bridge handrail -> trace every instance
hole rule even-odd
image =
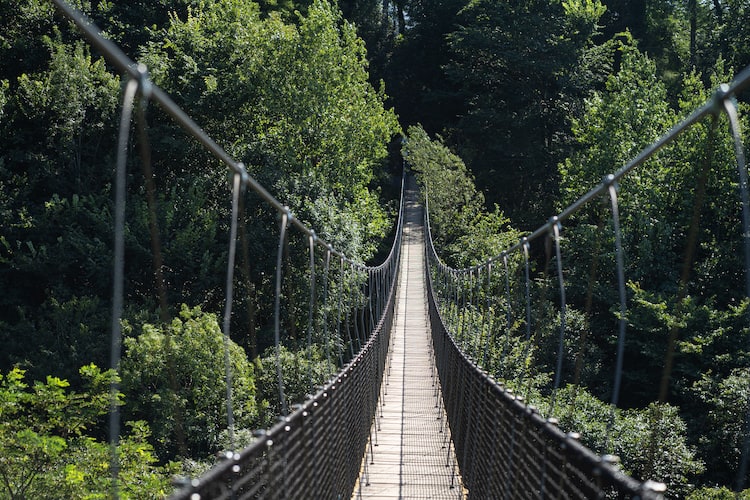
[[[709,115],[716,116],[722,113],[728,113],[726,105],[734,106],[731,101],[741,92],[750,87],[750,66],[748,66],[728,84],[722,84],[716,89],[711,98],[655,141],[645,148],[618,170],[605,176],[601,182],[539,227],[535,230],[522,237],[520,241],[498,254],[486,259],[479,264],[465,268],[457,269],[452,268],[438,258],[439,262],[452,271],[463,273],[480,269],[501,259],[516,251],[522,251],[524,244],[549,234],[557,224],[569,218],[590,202],[606,194],[611,186],[627,175],[635,168],[642,164],[663,148],[671,143],[690,127]],[[428,245],[434,250],[431,234]],[[426,199],[430,193],[425,193]]]
[[[387,298],[377,325],[360,351],[330,380],[289,415],[280,417],[279,422],[270,429],[255,431],[256,440],[240,452],[226,452],[221,462],[201,477],[187,482],[171,496],[170,500],[194,500],[200,498],[223,499],[234,498],[239,493],[257,498],[341,498],[350,496],[360,474],[360,460],[366,449],[383,376],[393,320],[403,232],[405,179],[402,174],[401,193],[398,219],[393,245],[384,263],[379,266],[361,268],[370,271],[393,270],[388,283]],[[321,454],[326,458],[322,463],[319,459]],[[324,419],[322,424],[315,424],[319,419]],[[290,449],[295,455],[290,458]]]
[[[462,351],[443,319],[439,310],[429,268],[433,267],[441,273],[454,276],[463,275],[472,275],[486,269],[488,274],[491,265],[502,258],[504,263],[513,252],[527,252],[531,241],[552,234],[558,246],[560,223],[569,218],[593,200],[609,194],[612,199],[613,216],[615,220],[617,262],[620,285],[620,335],[618,341],[617,364],[615,371],[615,384],[611,404],[613,415],[617,402],[621,373],[625,323],[625,290],[615,187],[617,182],[673,141],[689,128],[708,116],[716,117],[723,113],[727,114],[734,141],[737,164],[739,171],[745,258],[746,296],[750,296],[750,203],[744,153],[737,115],[736,95],[750,86],[750,66],[737,76],[731,84],[723,84],[716,89],[713,96],[615,172],[604,177],[601,182],[534,231],[521,238],[519,242],[477,265],[460,269],[454,269],[440,259],[433,241],[429,213],[429,193],[425,192],[425,231],[428,266],[428,292],[432,325],[434,330],[436,351],[440,342],[450,342],[450,354],[438,353],[438,356],[451,356],[457,359],[449,362],[461,364],[463,370],[480,383],[488,383],[494,393],[509,394],[506,390],[483,371],[479,365]],[[544,421],[538,414],[531,412],[530,419],[538,423],[547,435],[554,436],[554,441],[567,448],[570,444],[564,444],[556,426]],[[469,432],[459,416],[460,409],[448,410],[458,422],[450,424],[460,426],[453,432],[458,450],[463,446],[473,447],[474,443],[461,443],[463,433]],[[469,468],[465,459],[461,466],[464,479],[471,484],[473,460]],[[564,331],[564,289],[561,282],[561,353]],[[441,374],[441,380],[445,379],[448,390],[453,390],[450,386],[462,377]],[[587,467],[591,469],[595,455],[589,450],[585,449]],[[612,477],[618,482],[633,482],[632,478],[620,474]],[[747,458],[749,444],[744,444],[743,467]],[[664,485],[646,482],[658,490]],[[475,390],[469,386],[460,389],[461,392]],[[528,267],[527,263],[527,315],[528,311]],[[516,397],[511,404],[523,406]],[[556,390],[559,379],[558,372],[554,386]]]
[[[428,246],[426,250],[429,265],[425,266],[429,315],[440,385],[463,482],[473,498],[544,498],[548,495],[554,498],[604,498],[614,491],[617,498],[657,500],[662,498],[663,484],[650,481],[641,482],[623,473],[616,464],[615,457],[597,455],[580,443],[576,433],[564,433],[556,424],[556,420],[543,418],[535,408],[526,404],[523,398],[504,386],[483,370],[461,349],[453,334],[447,328],[438,305],[429,264],[438,258]]]
[[[344,367],[339,374],[317,391],[316,395],[299,406],[270,429],[256,432],[257,440],[239,453],[228,453],[221,462],[202,477],[191,481],[171,496],[169,500],[222,499],[236,498],[237,493],[254,498],[349,498],[360,474],[360,462],[365,450],[375,411],[375,400],[371,397],[379,393],[393,323],[396,287],[390,289],[386,310],[370,338],[353,360]],[[283,473],[274,472],[283,467]]]

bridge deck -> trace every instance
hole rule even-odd
[[[417,190],[411,189],[406,192],[406,221],[401,259],[401,270],[396,302],[396,312],[383,389],[371,434],[373,443],[363,460],[361,477],[352,498],[377,499],[460,499],[464,497],[457,465],[450,440],[441,397],[437,385],[439,381],[434,364],[429,328],[424,268],[424,243],[421,206],[417,202]]]

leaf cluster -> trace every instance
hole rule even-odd
[[[440,139],[432,140],[421,126],[409,127],[403,153],[409,166],[421,188],[428,210],[433,238],[440,256],[450,265],[459,268],[477,264],[500,253],[518,236],[510,226],[509,221],[496,206],[493,212],[484,211],[484,195],[476,189],[473,177],[462,160],[445,146]]]
[[[25,371],[15,368],[0,378],[0,497],[7,498],[108,498],[113,485],[109,474],[111,446],[91,435],[97,420],[110,409],[110,385],[119,379],[113,370],[103,372],[92,364],[80,368],[80,375],[85,380],[86,388],[84,392],[71,391],[66,380],[48,375],[46,381],[25,382]],[[174,472],[174,466],[159,467],[152,447],[148,442],[150,431],[145,422],[130,422],[130,433],[122,439],[117,449],[120,459],[119,486],[122,498],[160,498],[170,491],[169,473]],[[122,404],[122,395],[118,395],[117,404]]]

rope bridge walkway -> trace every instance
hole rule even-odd
[[[423,217],[421,208],[417,203],[417,194],[413,181],[405,196],[405,222],[400,275],[396,301],[395,317],[384,382],[385,388],[371,433],[374,441],[363,461],[362,473],[355,491],[355,498],[379,500],[408,498],[461,499],[464,495],[442,403],[434,360],[428,317],[425,275]]]
[[[566,306],[560,242],[563,222],[594,200],[610,196],[620,302],[620,319],[611,407],[614,414],[619,395],[626,312],[625,281],[616,189],[617,182],[703,118],[727,114],[735,144],[740,180],[746,270],[750,271],[750,206],[746,168],[734,96],[750,85],[750,68],[741,73],[732,85],[721,86],[713,98],[640,154],[555,217],[502,254],[469,269],[452,269],[439,259],[433,245],[427,203],[424,220],[413,182],[403,191],[392,251],[381,266],[366,266],[348,259],[302,223],[193,122],[169,97],[149,80],[146,72],[101,35],[92,23],[62,0],[52,0],[128,80],[124,95],[115,189],[115,253],[112,331],[112,367],[119,367],[123,292],[124,182],[130,117],[134,99],[157,102],[184,130],[227,166],[233,175],[231,232],[227,276],[224,333],[228,343],[239,196],[242,189],[252,190],[281,217],[276,275],[274,329],[277,358],[280,347],[281,286],[286,229],[295,229],[309,244],[310,303],[307,343],[319,329],[325,345],[339,346],[338,352],[326,352],[330,372],[326,382],[310,387],[311,396],[301,404],[287,404],[280,362],[277,376],[282,417],[271,429],[256,432],[254,442],[245,449],[228,451],[222,461],[200,478],[189,481],[173,495],[173,499],[228,498],[504,498],[660,498],[664,486],[626,476],[609,455],[599,455],[580,444],[577,434],[562,432],[554,419],[555,395],[560,387],[566,326]],[[560,289],[557,301],[560,325],[559,353],[547,416],[525,402],[525,398],[493,377],[503,370],[486,370],[487,352],[510,352],[498,332],[499,305],[508,306],[504,340],[517,323],[525,327],[527,347],[531,341],[530,248],[536,239],[554,246]],[[520,290],[526,290],[520,322],[510,304],[509,268],[515,264],[522,275]],[[113,403],[110,421],[114,484],[117,480],[118,409]],[[227,428],[233,437],[231,373],[227,367]],[[523,388],[529,353],[524,351],[515,385]],[[750,274],[746,293],[750,297]]]

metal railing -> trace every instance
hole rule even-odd
[[[661,499],[659,483],[638,481],[626,475],[607,457],[598,456],[579,442],[576,434],[562,432],[558,426],[542,417],[534,408],[526,405],[522,397],[516,395],[479,368],[459,347],[453,336],[446,328],[437,306],[431,275],[427,265],[429,315],[438,372],[443,392],[443,398],[464,486],[468,490],[469,498],[519,499],[526,498],[604,498],[613,495],[618,498]],[[434,255],[428,258],[434,263]]]

